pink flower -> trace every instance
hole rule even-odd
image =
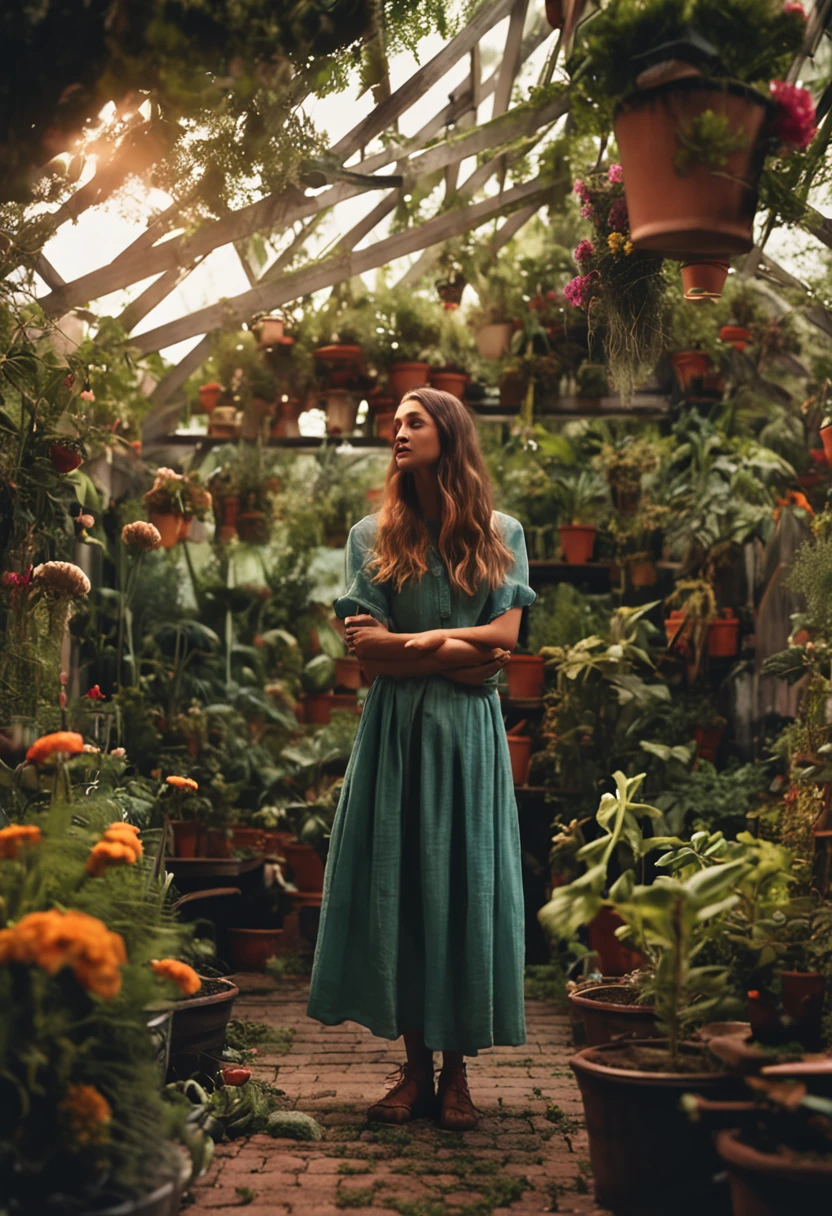
[[[93,392],[88,389],[84,389],[79,395],[80,399],[86,402],[92,402],[95,400],[95,396]]]
[[[32,581],[33,568],[30,564],[25,574],[10,571],[3,574],[2,579],[3,585],[11,590],[15,590],[29,586]]]
[[[608,173],[608,180],[612,183],[618,184],[623,182],[624,179],[623,168],[620,163],[615,163],[610,166]]]
[[[588,219],[593,219],[595,215],[595,209],[591,203],[587,202],[581,208],[581,217]]]
[[[807,19],[806,13],[801,4],[789,1],[783,4],[783,12],[790,15],[792,14],[799,15],[805,22]]]
[[[579,275],[564,287],[563,294],[568,303],[576,308],[582,309],[588,306],[595,292],[600,277],[597,271],[593,271],[586,275]]]
[[[781,142],[789,147],[804,149],[810,144],[817,131],[815,106],[810,92],[801,86],[784,81],[773,81],[770,85],[770,92],[777,106],[777,113],[771,125],[772,132]]]
[[[629,224],[628,212],[626,202],[624,198],[615,198],[611,204],[608,215],[608,222],[609,228],[613,231],[621,232],[627,229]]]
[[[577,195],[584,204],[588,204],[590,196],[588,189],[584,181],[580,179],[576,179],[573,185],[573,193]]]
[[[590,259],[593,255],[595,251],[592,242],[586,239],[582,239],[575,248],[574,255],[575,261],[580,264]]]

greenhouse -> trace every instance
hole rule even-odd
[[[6,70],[0,84],[0,1186],[0,1216],[339,1216],[603,1216],[822,1216],[832,1206],[832,0],[47,0],[23,4],[0,3]]]

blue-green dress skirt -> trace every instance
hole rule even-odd
[[[474,1055],[483,1047],[525,1043],[523,987],[524,915],[518,822],[507,740],[495,683],[469,687],[437,675],[404,679],[377,677],[368,692],[333,826],[307,1014],[329,1026],[352,1019],[382,1038],[397,1039],[405,1029],[422,1030],[428,1048]],[[372,583],[366,570],[377,526],[375,517],[366,517],[351,530],[346,550],[347,593],[334,604],[339,618],[367,611],[398,633],[483,625],[513,608],[532,604],[523,528],[514,518],[498,513],[496,519],[516,559],[502,586],[467,597],[452,589],[444,564],[432,546],[428,574],[396,593],[388,585]]]

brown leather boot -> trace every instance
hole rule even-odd
[[[394,1081],[393,1086],[381,1100],[369,1108],[368,1115],[369,1120],[393,1124],[404,1124],[412,1119],[431,1116],[435,1113],[436,1100],[432,1069],[426,1071],[406,1063],[388,1077],[388,1081]]]
[[[466,1067],[464,1064],[449,1070],[443,1069],[439,1078],[437,1099],[440,1107],[439,1123],[444,1129],[463,1131],[472,1130],[478,1126],[478,1115],[469,1092]]]

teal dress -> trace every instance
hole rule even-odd
[[[366,699],[332,830],[307,1014],[328,1025],[355,1020],[383,1039],[397,1039],[405,1029],[422,1029],[427,1047],[475,1055],[481,1047],[524,1044],[524,914],[518,822],[508,745],[494,676],[485,686],[460,685],[439,674],[402,679],[376,677]],[[528,565],[522,526],[510,516],[495,513],[504,540],[515,556],[502,586],[467,596],[453,589],[434,544],[429,551],[429,573],[395,593],[390,585],[371,583],[367,568],[377,527],[376,517],[366,517],[351,529],[346,550],[347,593],[334,603],[340,619],[367,611],[395,632],[414,633],[432,629],[484,625],[511,609],[530,605],[536,596],[528,585]]]

